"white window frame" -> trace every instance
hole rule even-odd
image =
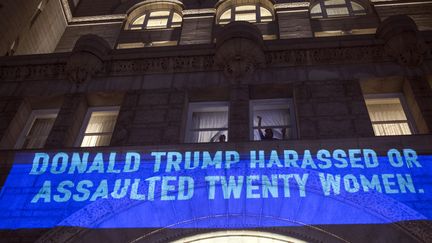
[[[292,134],[290,138],[284,140],[287,140],[296,139],[298,135],[297,130],[296,116],[294,104],[292,98],[277,98],[275,99],[258,99],[250,100],[249,105],[249,124],[250,140],[255,142],[254,138],[254,119],[258,119],[254,116],[254,107],[259,106],[265,106],[288,105],[290,120],[290,126],[288,126]],[[266,126],[262,126],[262,129],[268,128]]]
[[[379,94],[370,94],[364,95],[364,99],[366,107],[366,100],[369,99],[391,99],[398,98],[400,102],[403,109],[405,115],[407,119],[408,125],[411,131],[411,136],[412,134],[416,134],[418,133],[417,129],[415,125],[414,119],[410,111],[404,95],[402,94],[404,93],[383,93]],[[373,124],[372,120],[370,118],[369,112],[368,110],[368,115],[371,122],[373,126]],[[375,137],[379,135],[375,135],[375,131],[374,133]],[[397,135],[400,136],[404,136],[402,135]]]
[[[151,10],[147,10],[143,12],[132,20],[128,26],[127,30],[141,30],[158,29],[177,28],[182,26],[183,20],[183,16],[178,12],[173,9],[155,9]],[[148,26],[148,21],[151,20],[165,20],[166,18],[167,22],[166,25],[157,26],[153,27],[152,26]],[[167,11],[170,13],[166,16],[150,16],[152,12],[157,12],[160,11]],[[144,19],[142,24],[133,24],[136,20],[145,15]],[[180,22],[174,22],[174,14],[176,14],[180,16],[181,20]]]
[[[59,109],[43,109],[39,110],[33,110],[30,115],[24,127],[21,132],[17,141],[14,147],[16,149],[23,149],[23,146],[26,138],[28,134],[33,126],[36,119],[42,118],[57,118],[59,111]]]
[[[344,3],[342,4],[329,5],[325,5],[326,0],[322,0],[317,3],[311,7],[310,15],[312,19],[321,19],[330,18],[347,17],[351,17],[363,15],[367,15],[367,10],[364,5],[358,2],[359,1],[351,0],[344,0]],[[328,15],[327,10],[328,9],[335,9],[338,8],[346,8],[348,13],[346,14],[348,15]],[[359,5],[364,9],[361,10],[354,10],[352,6],[352,2]],[[311,13],[312,9],[316,7],[318,5],[320,6],[321,12],[319,13]]]
[[[201,112],[199,111],[205,112],[220,111],[224,111],[228,112],[228,116],[227,127],[219,130],[227,130],[229,133],[229,102],[221,101],[218,101],[214,102],[190,102],[188,108],[187,121],[186,125],[185,142],[188,143],[198,143],[192,141],[193,136],[192,133],[192,123],[193,121],[192,116],[194,112]],[[208,129],[211,130],[217,130],[215,129]]]
[[[78,136],[75,142],[75,147],[81,147],[85,134],[85,132],[86,130],[92,114],[94,112],[113,111],[117,111],[117,118],[118,120],[118,115],[120,110],[120,106],[105,106],[103,107],[92,107],[88,108],[87,112],[84,119]]]
[[[250,3],[252,4],[246,4],[232,5],[231,7],[224,10],[217,20],[217,24],[221,25],[225,25],[229,23],[237,21],[236,20],[236,15],[238,14],[251,13],[255,13],[255,20],[253,21],[248,21],[246,22],[255,23],[263,23],[270,22],[274,20],[274,13],[268,8],[259,3],[254,4]],[[236,7],[240,7],[241,6],[255,6],[255,10],[236,10]],[[261,14],[261,7],[265,9],[271,13],[271,17],[262,17]],[[230,17],[230,21],[226,22],[228,20],[222,19],[221,20],[221,16],[227,11],[231,11]]]

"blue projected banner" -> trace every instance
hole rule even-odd
[[[0,194],[0,229],[35,228],[46,228],[58,226],[73,226],[91,228],[228,228],[294,226],[306,224],[382,224],[408,220],[432,220],[432,155],[419,155],[414,149],[402,149],[391,149],[383,156],[378,156],[373,149],[363,149],[303,151],[289,150],[272,151],[254,150],[241,153],[237,151],[166,151],[144,152],[139,151],[119,152],[26,152],[16,154],[15,161]]]

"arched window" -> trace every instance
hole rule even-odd
[[[174,11],[174,8],[169,10],[148,10],[139,16],[132,20],[129,26],[129,30],[151,29],[162,28],[172,28],[181,26],[182,18],[180,14]]]
[[[252,23],[256,23],[269,22],[273,20],[273,15],[271,11],[265,7],[260,4],[247,4],[243,5],[232,6],[224,11],[218,18],[218,24],[227,24],[234,21],[247,21]]]
[[[321,18],[342,17],[351,16],[366,15],[367,11],[362,5],[354,1],[350,0],[323,0],[325,1],[320,1],[311,8],[310,12],[311,18],[316,18],[314,19]]]

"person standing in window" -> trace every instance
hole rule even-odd
[[[272,137],[274,136],[273,131],[271,128],[267,128],[264,130],[264,134],[263,135],[262,128],[262,118],[261,116],[257,116],[258,120],[258,129],[260,136],[261,140],[279,140],[279,139]],[[282,128],[284,129],[281,129],[282,137],[283,138],[285,138],[286,130],[286,128]]]

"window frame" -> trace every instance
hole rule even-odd
[[[292,133],[292,136],[288,138],[282,140],[292,140],[298,138],[297,126],[296,119],[296,115],[294,103],[292,98],[276,98],[274,99],[256,99],[250,100],[249,105],[249,137],[251,141],[262,141],[260,140],[254,140],[254,119],[257,117],[254,117],[254,107],[256,106],[269,105],[267,106],[278,105],[288,105],[289,112],[290,118],[290,126],[280,126],[283,127],[290,128]],[[262,129],[268,128],[272,127],[262,126]]]
[[[85,132],[89,123],[91,116],[93,112],[115,111],[117,111],[117,120],[118,119],[119,114],[120,110],[120,106],[102,106],[100,107],[90,107],[88,108],[84,119],[81,126],[79,133],[75,142],[75,147],[86,148],[91,148],[89,147],[81,147],[81,145],[86,134]],[[111,134],[112,135],[114,131],[114,128]],[[100,146],[93,146],[96,147],[102,147]],[[118,124],[116,119],[116,124],[114,125]]]
[[[271,9],[268,8],[264,6],[260,3],[257,3],[253,4],[242,4],[236,5],[234,4],[227,8],[218,16],[216,21],[218,25],[224,25],[237,21],[236,19],[236,15],[238,14],[242,14],[255,13],[255,21],[241,20],[238,21],[246,21],[250,23],[267,23],[273,21],[274,21],[274,14]],[[263,8],[270,12],[271,16],[269,21],[269,17],[261,17],[261,8]],[[253,6],[256,8],[253,10],[236,10],[236,7],[240,7],[243,6]],[[232,11],[230,13],[230,19],[221,19],[222,15],[228,11]]]
[[[346,4],[325,5],[326,0],[320,0],[320,1],[312,6],[311,7],[309,12],[310,14],[311,19],[324,19],[335,18],[354,17],[363,16],[368,14],[368,10],[366,6],[363,4],[357,1],[351,0],[344,0]],[[336,9],[339,8],[346,8],[349,14],[345,15],[332,15],[328,16],[327,9]],[[361,6],[363,9],[362,11],[356,10],[354,10],[352,4],[353,2]],[[312,9],[317,6],[320,6],[321,12],[319,13],[312,13]]]
[[[23,146],[28,134],[33,127],[34,123],[35,123],[36,119],[43,118],[53,118],[57,119],[60,109],[36,109],[38,110],[33,110],[28,118],[24,127],[21,132],[17,141],[15,144],[14,148],[17,149],[25,149],[27,148],[23,148]],[[45,143],[42,147],[42,149],[45,145]]]
[[[183,22],[183,16],[179,13],[173,8],[169,9],[148,9],[144,11],[136,17],[131,21],[130,22],[127,27],[127,30],[152,30],[157,29],[176,28],[181,27]],[[147,25],[149,20],[156,20],[158,19],[167,19],[167,23],[165,26],[155,27],[150,27],[150,29]],[[153,12],[157,12],[160,11],[169,11],[169,14],[166,16],[151,16],[152,11]],[[144,19],[142,24],[138,24],[134,25],[133,23],[142,16],[144,16]],[[174,17],[174,13],[180,16],[181,20],[180,22],[173,22]],[[135,29],[132,28],[137,28]]]
[[[228,115],[227,124],[226,128],[203,129],[201,130],[199,129],[195,131],[203,131],[207,130],[211,131],[218,130],[222,131],[225,130],[229,133],[230,106],[228,101],[215,101],[213,102],[189,102],[188,106],[188,110],[186,122],[185,143],[200,143],[198,142],[194,142],[192,141],[193,135],[192,135],[194,131],[192,131],[192,117],[193,113],[202,110],[200,111],[207,112],[213,112],[211,111],[207,111],[208,108],[213,109],[225,107]],[[229,138],[229,134],[228,136],[226,142]],[[207,142],[210,143],[212,142]]]
[[[367,110],[367,104],[366,103],[367,99],[392,99],[396,98],[400,100],[399,101],[402,107],[404,113],[407,119],[407,122],[411,132],[410,136],[418,133],[418,131],[416,127],[414,118],[410,111],[408,104],[403,93],[382,93],[380,94],[367,94],[363,96],[366,108]],[[376,135],[374,130],[374,136],[379,137],[383,137],[390,136],[392,135]],[[373,128],[374,122],[372,121],[370,117],[369,111],[368,109],[368,113],[369,119],[372,125],[372,130]],[[408,136],[410,135],[406,135],[400,134],[402,135],[394,135],[397,136]]]

